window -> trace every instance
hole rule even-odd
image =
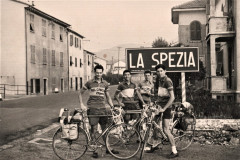
[[[77,49],[78,45],[78,39],[79,38],[75,37],[75,46]]]
[[[73,35],[70,35],[70,46],[74,45],[73,44]]]
[[[90,59],[88,54],[88,67],[90,64]]]
[[[79,63],[80,69],[82,66],[82,64],[81,57]]]
[[[193,40],[201,40],[201,24],[197,21],[193,21],[190,25],[190,39]]]
[[[52,33],[51,38],[54,39],[55,39],[55,26],[56,25],[52,24]]]
[[[47,57],[46,48],[43,48],[43,64],[46,65],[47,65]]]
[[[75,56],[75,67],[77,67],[77,58]]]
[[[79,47],[81,51],[82,43],[81,45],[82,42],[80,38],[79,41]]]
[[[70,65],[71,67],[73,63],[72,59],[72,56],[70,56]]]
[[[60,52],[60,66],[62,67],[64,65],[63,60],[63,52]]]
[[[31,50],[31,63],[35,63],[35,46],[32,45],[30,46]]]
[[[73,88],[73,85],[72,78],[70,78],[70,88]]]
[[[52,50],[52,66],[55,66],[55,50]]]
[[[63,27],[60,27],[60,41],[63,42]]]
[[[45,36],[46,38],[46,20],[42,19],[42,36]]]
[[[34,32],[34,15],[32,14],[30,14],[30,31],[33,32]]]

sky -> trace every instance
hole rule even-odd
[[[135,43],[133,44],[142,44],[146,47],[150,47],[153,41],[158,37],[162,37],[169,42],[178,42],[178,25],[171,22],[171,9],[172,7],[186,2],[191,0],[34,0],[35,7],[67,23],[71,25],[73,30],[86,37],[83,44],[88,51],[96,52],[123,44]]]

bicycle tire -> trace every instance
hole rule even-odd
[[[145,135],[147,131],[147,118],[142,118],[144,119],[141,119],[138,125],[137,129],[140,134],[142,139],[144,139]]]
[[[55,133],[53,137],[52,145],[54,153],[61,159],[64,160],[74,160],[78,159],[84,155],[87,150],[88,142],[88,138],[86,132],[80,127],[78,127],[78,135],[77,139],[73,140],[60,138],[62,137],[62,128],[60,127]]]
[[[143,157],[145,150],[144,150],[147,144],[148,144],[149,136],[150,138],[150,133],[152,129],[152,125],[149,125],[147,128],[146,132],[145,133],[144,138],[142,143],[142,147],[140,156],[140,160],[144,159],[143,158]]]
[[[171,131],[174,137],[174,138],[176,145],[177,150],[181,151],[185,150],[190,146],[193,141],[195,132],[195,119],[194,117],[194,122],[188,125],[188,127],[186,131],[184,131],[180,129],[175,128],[175,127],[179,122],[179,120],[175,120],[173,124],[172,130]]]
[[[108,150],[113,157],[120,159],[128,159],[134,157],[139,151],[141,147],[141,144],[142,140],[140,135],[136,128],[130,125],[124,124],[117,124],[119,125],[115,125],[110,128],[106,135],[106,145]],[[118,153],[120,154],[115,154],[111,151],[113,150],[120,152]]]

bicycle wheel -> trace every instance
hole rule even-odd
[[[52,145],[54,153],[61,159],[64,160],[74,160],[78,159],[84,155],[87,150],[88,138],[86,133],[83,129],[79,127],[78,132],[78,138],[75,140],[63,139],[62,136],[62,128],[60,127],[55,133],[53,137],[53,140]]]
[[[121,159],[128,159],[133,157],[137,154],[141,147],[141,143],[142,141],[141,137],[139,133],[134,126],[132,126],[125,124],[118,124],[120,125],[115,125],[109,129],[109,131],[106,136],[106,144],[107,148],[111,154],[112,155],[116,158]],[[116,154],[112,153],[112,150],[118,151],[119,153],[120,154]]]
[[[195,131],[195,122],[188,125],[187,129],[185,130],[179,129],[178,130],[176,126],[179,122],[177,119],[173,124],[172,133],[174,137],[177,149],[177,150],[181,151],[187,149],[191,144],[193,140]]]
[[[149,138],[151,137],[150,132],[151,134],[152,127],[153,126],[149,125],[146,130],[144,134],[142,146],[140,157],[140,160],[143,159],[143,155],[144,155],[145,148],[147,145],[148,143],[149,145]]]
[[[147,118],[143,118],[145,119],[141,119],[140,123],[139,121],[138,129],[137,129],[140,134],[142,139],[144,139],[145,135],[147,131]]]

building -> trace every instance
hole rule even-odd
[[[199,58],[205,65],[205,56],[207,52],[206,42],[205,38],[206,32],[206,6],[207,0],[195,0],[193,1],[187,2],[172,8],[172,23],[174,24],[178,24],[178,31],[179,43],[182,44],[187,47],[198,47],[199,49]]]
[[[118,61],[114,63],[112,67],[113,69],[113,74],[117,74],[122,75],[124,70],[126,69],[126,63],[122,61]]]
[[[195,30],[195,36],[201,36],[202,45],[203,53],[205,53],[205,45],[206,47],[206,54],[202,54],[202,60],[204,55],[205,56],[206,76],[206,82],[205,86],[211,93],[213,99],[225,100],[230,101],[234,101],[240,103],[240,69],[239,71],[240,63],[240,17],[240,11],[238,10],[240,7],[240,2],[236,0],[194,0],[172,8],[172,22],[175,24],[179,24],[179,41],[185,45],[190,46],[186,37],[190,37],[194,30],[191,29],[191,25],[193,22],[197,22],[194,26]],[[180,26],[183,24],[187,25],[188,22],[189,26]],[[192,22],[189,24],[191,20],[196,20]],[[201,25],[198,25],[197,26],[198,21]],[[201,49],[200,51],[200,57],[201,55]],[[205,23],[207,25],[204,27]],[[201,34],[199,33],[201,30]]]
[[[208,0],[207,5],[207,10],[206,14],[207,20],[206,30],[207,50],[207,74],[208,82],[207,88],[212,92],[212,98],[217,99],[240,102],[240,53],[240,12],[239,10],[240,6],[240,2],[237,0]]]
[[[112,61],[107,61],[106,68],[106,73],[110,72],[111,73],[112,73],[112,69],[113,63]]]
[[[104,68],[103,74],[106,74],[107,72],[107,60],[106,59],[95,56],[94,57],[94,63],[95,65],[99,64],[103,66]]]
[[[85,50],[84,51],[84,61],[83,65],[84,69],[84,82],[86,82],[91,79],[93,78],[94,72],[94,58],[95,54],[89,51]]]
[[[1,35],[1,68],[0,72],[1,78],[0,84],[8,84],[17,87],[22,87],[18,90],[18,94],[49,94],[49,93],[68,90],[68,62],[67,39],[67,29],[70,25],[52,16],[47,14],[28,4],[20,1],[12,0],[2,1],[1,10],[2,15],[1,24],[1,30],[4,31]]]
[[[84,81],[83,82],[84,76],[84,69],[83,62],[84,56],[83,52],[82,39],[85,37],[70,29],[68,29],[68,39],[69,39],[68,43],[69,61],[69,90],[71,91],[76,90],[80,90],[78,89],[82,88]]]

